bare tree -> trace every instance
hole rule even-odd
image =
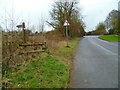
[[[39,21],[38,29],[40,33],[43,33],[45,28],[45,19],[41,13],[41,18],[38,19]]]
[[[48,24],[52,26],[56,31],[57,29],[60,33],[64,34],[64,29],[63,24],[65,19],[66,19],[70,22],[71,26],[69,26],[69,34],[72,36],[74,36],[76,32],[77,34],[79,30],[77,29],[80,29],[81,26],[83,30],[84,29],[82,19],[81,21],[80,15],[81,17],[80,13],[80,9],[78,7],[78,3],[80,2],[76,1],[69,1],[63,0],[62,2],[59,0],[58,0],[53,4],[53,8],[51,12],[50,11],[51,18],[51,22],[49,22],[47,21]]]
[[[11,5],[11,7],[8,11],[5,7],[5,11],[4,9],[5,12],[3,16],[1,17],[2,19],[2,24],[3,24],[6,31],[14,31],[18,22],[20,18],[20,14],[19,16],[15,15],[17,13],[15,13],[14,0],[13,1]]]

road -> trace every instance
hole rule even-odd
[[[111,42],[102,40],[97,37],[99,36],[87,36],[84,38],[79,42],[77,52],[75,57],[74,58],[74,65],[72,73],[71,83],[71,87],[74,88],[118,88],[118,43],[116,42]]]

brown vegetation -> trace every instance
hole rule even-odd
[[[65,45],[64,41],[65,39],[65,37],[55,31],[50,31],[46,33],[40,34],[42,33],[36,33],[38,34],[32,33],[26,34],[27,41],[24,45],[23,40],[23,33],[18,31],[10,32],[4,32],[3,30],[2,40],[3,48],[2,46],[3,54],[2,52],[3,58],[2,56],[3,63],[2,61],[3,65],[3,75],[4,73],[4,72],[13,68],[15,68],[15,67],[20,65],[24,60],[29,61],[30,61],[34,58],[40,53],[41,47],[38,45],[42,45],[42,43],[46,42],[46,45],[48,49],[52,49],[53,50],[58,48],[60,44],[61,45]],[[38,52],[36,53],[33,52]]]

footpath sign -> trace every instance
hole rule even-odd
[[[70,22],[69,24],[68,20],[65,20],[63,26],[67,27],[66,28],[66,37],[67,47],[69,47],[68,42],[68,33],[67,26],[70,26]]]

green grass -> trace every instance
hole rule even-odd
[[[113,42],[120,42],[120,37],[119,37],[115,35],[103,35],[105,36],[101,36],[98,38],[105,40]]]
[[[37,59],[34,60],[30,62],[26,62],[24,63],[13,72],[9,71],[10,72],[7,72],[6,76],[3,77],[4,80],[10,79],[10,82],[7,82],[7,87],[10,88],[67,88],[69,84],[70,71],[72,66],[72,57],[74,54],[75,49],[77,45],[77,43],[80,39],[81,38],[77,38],[69,42],[69,46],[71,47],[67,47],[63,46],[56,50],[48,50],[45,52],[40,54]]]

